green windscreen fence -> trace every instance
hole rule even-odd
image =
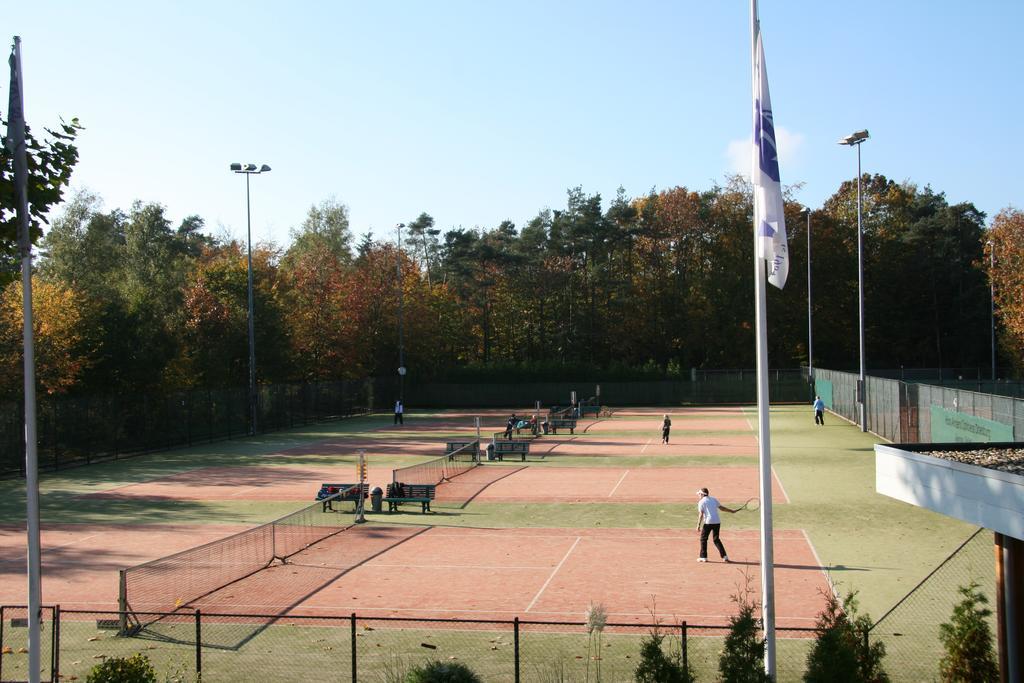
[[[934,386],[916,381],[912,382],[869,376],[866,382],[866,418],[868,430],[890,441],[898,443],[999,442],[1024,441],[1024,400],[1011,397],[965,390],[958,387]],[[856,390],[858,374],[815,368],[815,388],[831,411],[855,423],[860,422]],[[824,395],[831,392],[831,403]]]

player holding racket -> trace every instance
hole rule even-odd
[[[697,491],[698,499],[698,520],[697,529],[701,532],[700,541],[700,554],[697,562],[707,562],[707,542],[710,534],[713,538],[713,543],[718,550],[724,563],[730,562],[725,548],[720,539],[720,532],[721,522],[719,512],[721,510],[732,513],[738,512],[737,510],[722,506],[718,500],[710,495],[708,488],[702,488]]]

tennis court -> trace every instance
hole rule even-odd
[[[636,502],[657,502],[696,503],[695,490],[708,485],[723,504],[738,503],[759,495],[759,474],[755,467],[624,468],[620,467],[591,468],[587,467],[547,467],[525,466],[481,488],[474,500],[478,502],[615,502],[625,504]],[[476,477],[489,477],[494,467],[484,466],[459,477],[467,479],[465,485]],[[789,501],[777,477],[773,476],[773,498],[778,504]],[[446,500],[447,484],[438,489],[438,501]]]
[[[603,602],[615,621],[647,623],[655,603],[660,615],[703,623],[724,623],[734,610],[730,597],[748,573],[757,589],[759,548],[757,531],[726,529],[723,535],[733,563],[712,562],[696,564],[698,538],[694,530],[572,529],[486,529],[431,526],[382,526],[373,523],[347,528],[296,555],[189,604],[209,612],[301,615],[358,613],[381,616],[505,618],[515,615],[555,621],[577,619],[591,601]],[[85,536],[68,527],[47,530],[43,535],[46,601],[71,609],[117,609],[117,569],[156,556],[168,554],[244,529],[221,526],[197,527],[125,525],[95,528]],[[779,531],[775,540],[780,625],[806,626],[820,607],[820,591],[828,584],[807,538],[801,531]],[[146,595],[128,596],[137,611],[175,609],[177,584],[172,579]],[[7,580],[0,590],[0,601],[15,602],[23,585]]]

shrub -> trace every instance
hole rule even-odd
[[[662,647],[665,637],[656,627],[651,633],[641,641],[640,662],[634,673],[634,678],[637,683],[693,683],[694,679],[692,671],[684,667],[678,657],[671,657],[666,655]]]
[[[451,662],[431,661],[424,665],[413,668],[406,676],[406,683],[483,683],[481,679],[467,666],[461,663]]]
[[[757,605],[751,598],[750,577],[746,576],[747,587],[731,597],[738,607],[738,614],[730,618],[730,628],[724,642],[723,649],[719,659],[719,670],[723,683],[772,683],[764,668],[764,639],[758,637],[759,626],[758,621],[754,615]]]
[[[987,619],[993,613],[985,606],[988,601],[985,595],[976,590],[979,584],[972,582],[967,586],[958,589],[963,598],[954,608],[950,623],[940,624],[940,639],[946,652],[940,661],[940,679],[945,683],[984,683],[999,681],[998,667],[993,651],[992,636]]]
[[[889,678],[882,668],[881,661],[885,654],[884,643],[876,642],[865,646],[863,635],[871,626],[869,616],[857,614],[856,592],[849,592],[841,604],[837,595],[830,591],[825,593],[826,605],[818,616],[815,628],[816,640],[807,658],[804,679],[805,683],[888,683]]]
[[[87,676],[86,683],[157,683],[156,673],[146,656],[140,653],[127,658],[117,657],[109,658],[93,667]]]

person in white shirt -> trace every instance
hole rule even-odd
[[[697,491],[698,499],[698,520],[697,529],[701,532],[700,539],[700,551],[698,562],[707,562],[707,542],[710,534],[713,538],[713,543],[718,550],[724,562],[730,562],[725,548],[719,537],[721,524],[719,510],[734,513],[738,510],[722,506],[718,500],[710,495],[708,488],[702,488]]]
[[[404,424],[403,414],[404,410],[403,402],[401,400],[397,400],[395,404],[394,413],[394,424]]]

